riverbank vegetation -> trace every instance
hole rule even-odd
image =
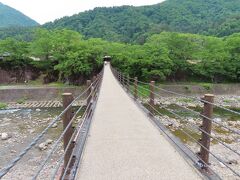
[[[102,60],[103,56],[108,55],[112,56],[112,64],[121,71],[133,77],[138,76],[140,80],[148,80],[152,79],[160,82],[169,81],[198,81],[213,82],[217,83],[222,82],[240,82],[240,32],[223,38],[201,35],[170,32],[164,32],[150,36],[143,45],[111,42],[96,38],[87,39],[77,32],[70,30],[48,30],[40,28],[34,31],[32,39],[27,41],[11,38],[0,40],[0,68],[7,70],[23,71],[30,69],[39,74],[44,74],[46,83],[58,81],[67,82],[71,84],[79,84],[84,83],[85,79],[100,71],[103,63]]]

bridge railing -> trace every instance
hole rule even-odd
[[[196,164],[201,172],[208,176],[214,174],[219,174],[213,166],[212,166],[209,158],[210,156],[223,166],[227,168],[233,175],[239,178],[240,176],[240,172],[234,168],[221,157],[209,149],[212,142],[220,144],[224,148],[230,153],[234,154],[236,158],[240,159],[240,153],[239,149],[234,148],[219,138],[215,137],[213,133],[214,129],[220,130],[224,130],[233,133],[238,140],[240,136],[240,132],[238,128],[234,128],[230,127],[225,123],[219,122],[213,118],[214,112],[214,106],[228,112],[234,114],[240,118],[240,112],[229,109],[219,104],[214,103],[214,94],[205,94],[203,98],[199,98],[167,90],[160,87],[156,85],[154,81],[150,81],[149,83],[139,81],[137,77],[132,78],[122,73],[111,67],[113,73],[116,78],[122,86],[128,93],[132,95],[133,99],[141,103],[147,109],[150,116],[155,117],[159,117],[159,121],[163,127],[164,126],[161,120],[163,118],[169,122],[169,125],[172,125],[171,117],[178,118],[182,122],[181,127],[176,129],[189,139],[200,147],[198,152],[191,147],[189,147],[186,143],[182,141],[188,149],[191,152],[196,155],[197,159]],[[191,108],[182,105],[178,103],[174,103],[174,105],[188,113],[191,113],[193,116],[202,118],[202,121],[196,119],[197,123],[192,122],[177,111],[169,107],[163,103],[157,103],[156,100],[162,98],[160,92],[164,92],[170,94],[175,96],[173,97],[181,97],[202,103],[202,112],[199,112]],[[197,132],[196,135],[192,135],[194,134],[190,132]],[[167,136],[173,141],[174,141],[169,135]],[[200,137],[198,140],[195,136]],[[168,118],[164,118],[167,114]],[[165,127],[169,128],[166,124]]]
[[[79,140],[83,135],[86,139],[87,129],[86,124],[89,125],[89,120],[90,122],[92,117],[102,80],[103,70],[96,76],[94,76],[92,80],[88,80],[86,89],[77,97],[74,99],[71,93],[66,93],[62,94],[63,102],[63,110],[58,116],[51,120],[49,124],[41,133],[37,135],[29,145],[22,150],[20,154],[2,169],[0,171],[0,179],[4,177],[7,173],[15,173],[10,171],[14,167],[15,167],[20,160],[31,150],[35,147],[40,140],[46,135],[49,130],[54,124],[59,123],[62,118],[63,127],[63,131],[55,141],[48,152],[46,156],[36,171],[32,179],[38,179],[39,175],[44,173],[46,166],[49,162],[55,153],[63,146],[64,150],[60,155],[59,159],[57,160],[52,172],[51,179],[65,179],[71,176],[75,176],[76,169],[72,169],[77,167],[79,162],[80,157],[77,157],[77,153],[79,146]],[[80,99],[80,98],[84,98],[85,104],[80,105],[74,113],[73,106],[76,101]],[[78,121],[76,119],[80,117],[82,118]],[[82,140],[81,143],[85,143]],[[82,115],[80,116],[80,111]],[[61,144],[63,140],[63,145]]]

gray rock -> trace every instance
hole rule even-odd
[[[30,129],[29,132],[31,134],[35,132],[33,129]]]
[[[188,120],[189,122],[194,124],[195,122],[195,120],[193,118],[189,118]]]
[[[215,118],[213,120],[216,122],[220,122],[218,123],[222,122],[222,119],[220,118]]]
[[[45,143],[46,144],[52,144],[53,142],[53,140],[49,139],[47,139]]]
[[[14,150],[9,151],[12,153],[16,153],[16,151]]]
[[[172,102],[166,101],[164,102],[163,103],[163,104],[168,105],[172,104],[170,103]]]
[[[1,140],[6,140],[10,138],[10,136],[6,133],[2,133],[1,136]]]
[[[40,144],[39,144],[38,148],[42,151],[47,149],[47,144],[46,143],[42,143]]]
[[[52,127],[53,128],[57,128],[57,123],[54,123]]]
[[[196,104],[190,103],[188,103],[188,107],[196,108]]]

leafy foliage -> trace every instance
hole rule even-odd
[[[145,44],[141,46],[133,46],[138,48],[134,50],[128,47],[130,53],[126,55],[126,49],[124,58],[119,57],[113,58],[113,64],[122,71],[133,76],[137,76],[143,79],[148,79],[146,80],[154,79],[159,81],[166,80],[176,81],[183,80],[193,80],[215,82],[231,81],[240,82],[240,77],[239,73],[240,59],[239,55],[240,53],[240,34],[234,34],[228,37],[223,38],[219,38],[208,36],[189,34],[162,32],[161,34],[155,35],[149,38]]]
[[[139,7],[127,6],[107,8],[95,8],[94,10],[88,11],[69,17],[65,17],[44,25],[44,27],[51,29],[58,28],[68,28],[79,32],[88,38],[102,38],[109,41],[133,42],[141,44],[144,44],[147,38],[154,34],[158,34],[163,31],[170,31],[219,36],[227,36],[240,31],[240,1],[238,0],[190,0],[167,0],[164,2],[156,5]]]
[[[0,110],[3,109],[7,108],[7,104],[5,103],[0,102]]]
[[[103,56],[108,55],[112,56],[112,65],[124,72],[132,77],[136,76],[140,79],[146,81],[152,80],[159,81],[180,81],[193,80],[211,82],[222,82],[226,81],[233,82],[240,82],[240,33],[236,33],[232,35],[221,38],[201,35],[170,32],[164,32],[153,35],[142,45],[111,42],[96,38],[85,39],[82,35],[77,32],[65,29],[61,30],[57,29],[53,30],[41,29],[35,29],[31,42],[9,38],[0,41],[0,54],[6,54],[10,55],[0,60],[0,67],[6,69],[24,69],[27,65],[43,72],[54,81],[61,81],[76,84],[82,83],[86,79],[90,77],[101,69]]]
[[[5,39],[10,37],[18,40],[31,41],[32,41],[34,34],[34,29],[36,28],[30,27],[24,27],[16,26],[14,27],[0,28],[0,39]]]

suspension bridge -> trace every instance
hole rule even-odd
[[[14,167],[44,136],[53,125],[62,119],[64,128],[62,133],[55,141],[33,176],[28,179],[39,179],[40,174],[43,174],[47,164],[52,156],[61,145],[62,141],[64,150],[57,162],[50,175],[50,179],[77,179],[81,180],[94,179],[182,179],[223,179],[212,167],[209,157],[215,158],[218,162],[223,164],[236,179],[240,179],[240,172],[232,167],[210,150],[211,140],[215,140],[225,148],[240,158],[240,153],[238,149],[234,149],[224,142],[211,134],[212,127],[216,125],[240,136],[240,130],[232,128],[220,122],[215,121],[212,117],[214,106],[240,116],[239,112],[226,108],[213,102],[214,96],[206,93],[205,98],[199,99],[163,89],[155,85],[154,80],[149,83],[142,82],[137,79],[126,76],[111,67],[110,63],[105,63],[104,67],[101,73],[94,77],[92,81],[87,81],[87,87],[79,96],[74,99],[70,93],[63,93],[63,105],[64,109],[60,115],[53,119],[45,129],[14,159],[2,169],[0,171],[0,178],[3,178],[9,174],[14,172]],[[200,127],[190,122],[191,126],[201,133],[201,140],[197,139],[186,131],[179,129],[195,142],[199,147],[199,151],[195,152],[173,135],[161,121],[162,112],[155,105],[155,97],[161,96],[155,91],[157,90],[198,101],[204,104],[202,114],[186,107],[181,107],[186,110],[202,118],[202,124]],[[174,116],[185,121],[186,119],[174,111],[164,106],[159,107],[164,109]],[[86,102],[74,112],[72,107],[81,97]],[[85,111],[81,117],[81,121],[74,125],[75,120],[80,111]],[[140,100],[145,96],[146,102]],[[147,94],[143,93],[143,89]],[[156,118],[157,114],[160,118]]]

